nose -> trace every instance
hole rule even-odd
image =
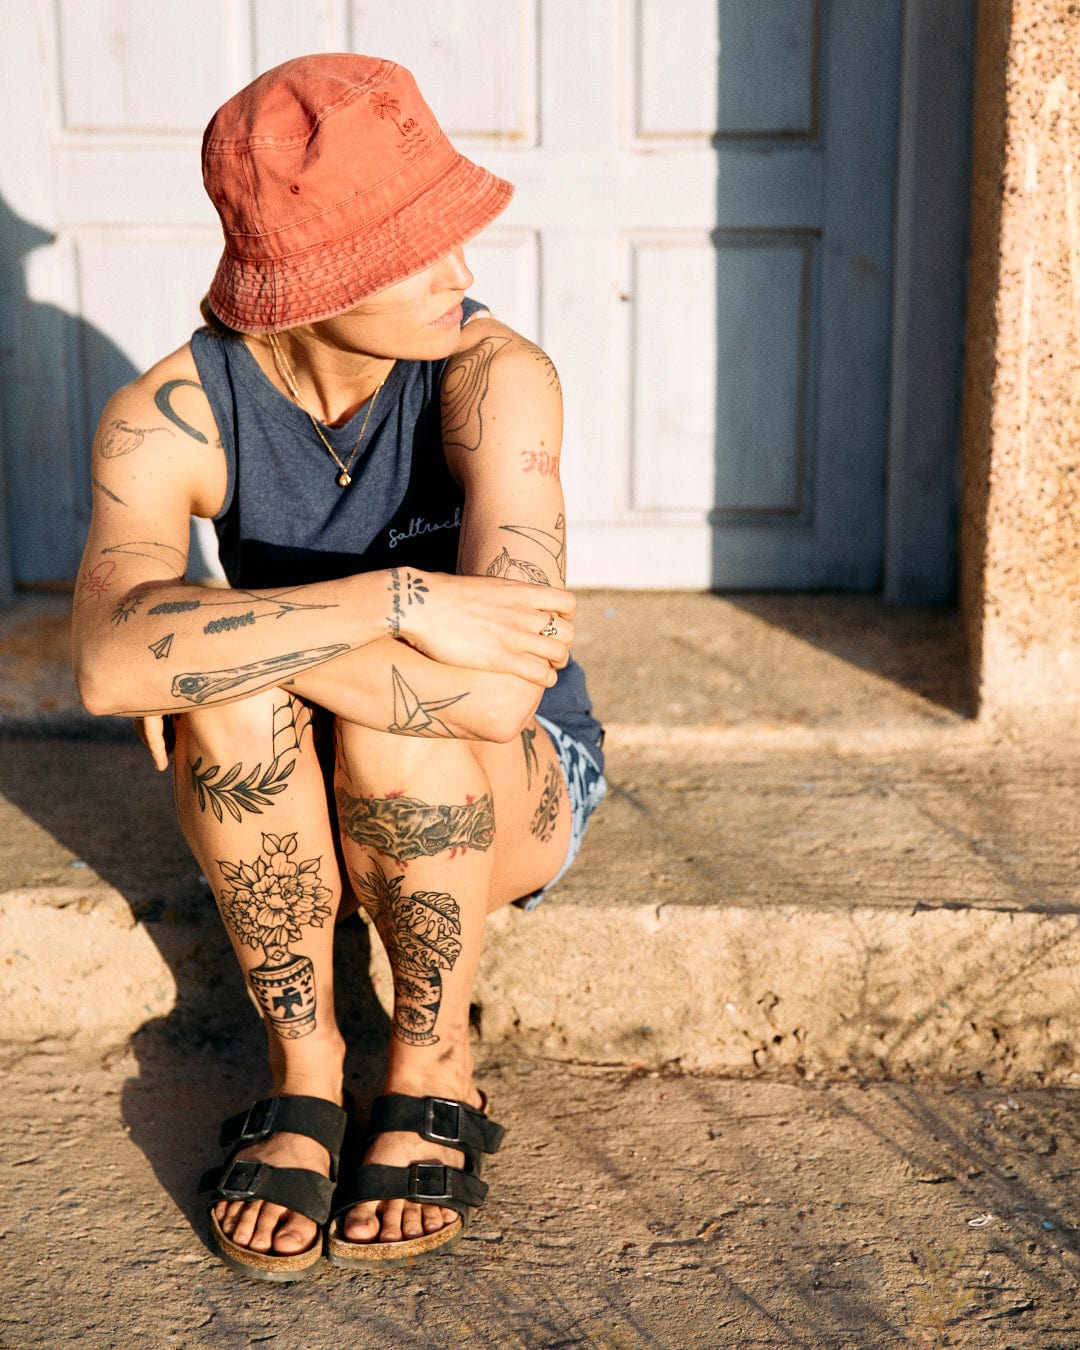
[[[444,260],[444,274],[450,286],[455,289],[466,290],[471,286],[474,280],[474,276],[466,264],[463,247],[459,246],[450,253]]]

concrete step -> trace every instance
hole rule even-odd
[[[816,630],[808,601],[784,611],[763,601],[722,602],[711,596],[586,596],[579,649],[608,722],[610,798],[597,815],[578,863],[552,897],[530,916],[512,909],[493,916],[477,986],[477,1018],[483,1040],[557,1057],[745,1072],[970,1077],[996,1082],[1066,1082],[1080,1075],[1073,1048],[1080,947],[1080,817],[1077,749],[993,736],[962,716],[948,615],[905,612],[817,598],[831,622]],[[63,738],[43,732],[80,730],[75,707],[33,708],[28,694],[8,717],[0,751],[0,948],[5,954],[3,1039],[22,1042],[120,1042],[151,1020],[183,1025],[196,1011],[208,1034],[227,1035],[231,1018],[250,1015],[210,897],[174,824],[170,788],[121,726],[112,741]],[[389,970],[356,920],[342,931],[342,997],[363,999],[368,968],[375,996],[388,1007]],[[45,687],[42,657],[4,691],[4,640],[0,634],[0,697]],[[63,609],[50,597],[40,608],[62,634]]]

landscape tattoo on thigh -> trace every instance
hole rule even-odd
[[[449,850],[451,857],[470,848],[487,851],[494,839],[495,820],[492,798],[486,793],[461,805],[434,805],[412,797],[401,796],[381,797],[352,795],[339,785],[336,794],[339,821],[344,832],[356,843],[403,862]]]

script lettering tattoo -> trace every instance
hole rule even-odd
[[[388,619],[390,636],[396,640],[400,638],[400,630],[403,611],[401,600],[400,576],[398,568],[389,568],[392,612]]]
[[[217,860],[225,884],[218,901],[222,917],[238,942],[254,949],[262,947],[265,961],[248,971],[247,980],[262,1008],[267,1025],[285,1039],[297,1039],[315,1030],[316,999],[313,963],[309,957],[292,953],[289,946],[302,940],[305,928],[321,928],[332,913],[332,892],[321,884],[319,872],[320,857],[297,862],[297,834],[282,835],[262,834],[262,855],[250,863]]]
[[[542,842],[546,842],[554,834],[562,798],[561,775],[556,764],[552,762],[547,767],[545,781],[539,803],[530,826],[531,833]]]
[[[102,458],[118,458],[131,453],[141,447],[147,435],[159,432],[174,435],[165,427],[135,428],[120,420],[116,420],[110,423],[99,444],[99,452]]]
[[[102,554],[117,554],[145,558],[149,559],[171,571],[178,578],[183,576],[186,559],[185,553],[180,549],[155,541],[133,541],[102,549]]]
[[[525,762],[527,777],[527,789],[531,788],[533,767],[538,768],[538,758],[534,743],[537,733],[536,727],[524,727],[520,733]]]
[[[352,874],[358,900],[372,920],[385,947],[394,977],[395,999],[392,1033],[405,1044],[420,1046],[436,1045],[440,1038],[434,1032],[442,997],[442,971],[452,970],[461,952],[460,906],[450,894],[420,890],[408,896],[401,895],[402,876],[388,878],[376,867],[363,876],[353,870]]]
[[[485,794],[462,805],[433,805],[416,798],[402,796],[382,797],[353,796],[339,786],[336,794],[339,820],[343,829],[353,841],[403,863],[449,850],[451,857],[470,848],[486,851],[494,841],[495,819],[491,795]]]
[[[95,476],[91,475],[93,485],[97,488],[109,499],[118,504],[126,506],[129,505],[122,498],[112,491]]]
[[[524,450],[520,452],[523,461],[522,470],[526,473],[536,471],[542,476],[551,476],[558,482],[560,477],[559,466],[560,462],[559,457],[542,450],[538,451]]]
[[[149,645],[149,650],[154,653],[155,659],[159,660],[166,659],[170,653],[175,634],[171,633],[161,639]]]
[[[170,399],[176,389],[182,387],[192,387],[202,392],[202,386],[194,381],[184,379],[168,381],[157,390],[154,396],[155,404],[164,415],[185,433],[202,444],[209,444],[208,439],[204,434],[181,418],[171,406]]]
[[[348,644],[335,644],[330,646],[283,654],[229,669],[206,672],[189,672],[177,675],[172,682],[171,692],[174,697],[196,704],[203,704],[248,687],[259,687],[272,683],[280,683],[283,678],[294,675],[311,666],[323,663],[349,650]]]
[[[458,702],[467,695],[468,691],[440,699],[426,701],[419,699],[396,667],[392,667],[392,674],[394,705],[394,721],[386,728],[390,733],[432,737],[439,736],[455,738],[455,733],[440,719],[432,715]]]
[[[102,595],[107,593],[111,588],[113,574],[116,569],[116,563],[111,561],[104,561],[98,563],[84,574],[81,584],[84,595]]]
[[[501,525],[500,529],[530,539],[546,551],[555,561],[560,581],[565,580],[565,557],[566,541],[565,518],[561,512],[557,517],[552,532],[541,530],[530,526],[514,525]]]
[[[483,432],[482,406],[488,392],[492,360],[499,350],[511,342],[510,338],[484,338],[473,347],[453,358],[446,368],[441,387],[443,440],[445,447],[474,451],[480,446]]]
[[[136,612],[142,600],[142,596],[134,596],[121,601],[114,610],[112,616],[112,623],[116,626],[123,624]]]
[[[487,568],[486,575],[492,577],[521,578],[534,584],[550,586],[550,581],[545,571],[540,567],[524,559],[512,558],[505,547]]]

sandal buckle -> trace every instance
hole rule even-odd
[[[264,1173],[267,1169],[266,1165],[257,1161],[236,1159],[229,1166],[215,1189],[222,1198],[229,1200],[250,1200],[258,1197]]]
[[[448,1169],[445,1165],[430,1163],[415,1163],[409,1166],[408,1186],[410,1199],[418,1201],[438,1201],[450,1199],[448,1183]]]
[[[280,1105],[281,1098],[268,1098],[256,1102],[249,1108],[238,1137],[238,1142],[260,1141],[272,1133]]]
[[[425,1100],[424,1117],[424,1136],[433,1142],[458,1143],[461,1138],[461,1104],[453,1100],[438,1098],[429,1098]]]

